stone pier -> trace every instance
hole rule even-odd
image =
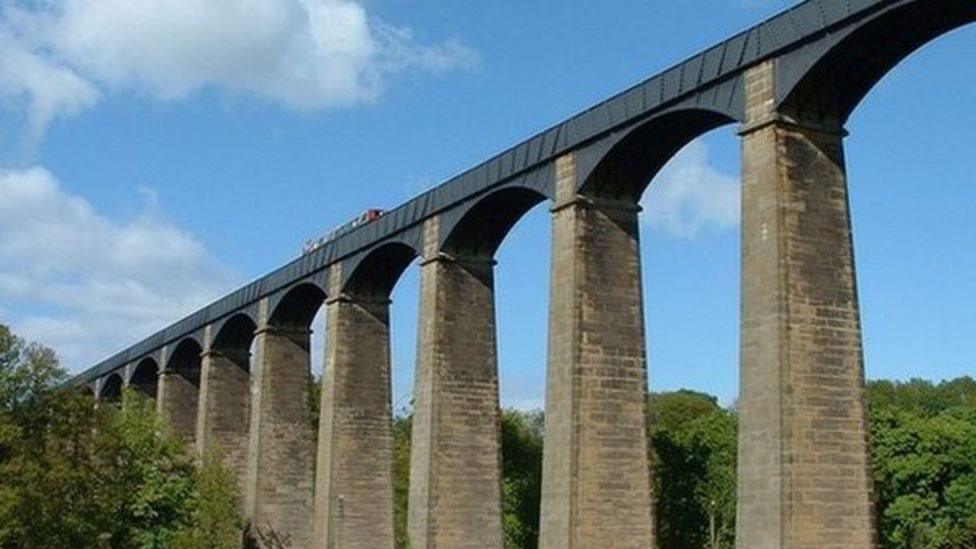
[[[550,312],[540,544],[541,549],[625,548],[646,549],[654,544],[646,416],[647,383],[637,213],[636,204],[577,195],[576,159],[568,154],[556,162],[556,199],[553,207]]]
[[[747,121],[743,128],[742,308],[737,546],[743,549],[822,549],[875,547],[873,498],[866,430],[862,348],[843,148],[843,130],[837,123],[774,108],[775,62],[767,62],[750,70],[746,78]]]
[[[312,532],[313,482],[314,478],[313,435],[310,424],[309,390],[310,386],[310,331],[307,327],[273,326],[265,323],[256,331],[254,385],[252,397],[248,462],[245,497],[245,516],[254,532],[275,536],[290,543],[292,547],[308,547]],[[265,302],[261,309],[268,310]]]
[[[211,347],[204,351],[202,360],[200,398],[197,432],[197,451],[202,456],[214,451],[234,474],[242,499],[245,487],[250,415],[250,354],[246,349],[218,348]]]
[[[425,230],[425,248],[421,269],[419,336],[411,454],[411,477],[409,511],[409,536],[412,549],[456,548],[461,549],[502,548],[499,407],[493,280],[493,261],[489,258],[460,258],[437,252],[439,220],[431,219]]]
[[[326,363],[322,387],[315,502],[315,547],[323,549],[394,549],[392,464],[393,454],[391,399],[389,300],[384,297],[360,297],[341,294],[339,268],[332,271],[332,296],[327,302],[327,328]]]
[[[165,366],[159,374],[157,393],[157,409],[164,423],[171,433],[191,443],[195,441],[199,395],[199,356],[188,356],[188,352],[181,349],[168,361],[164,361]]]

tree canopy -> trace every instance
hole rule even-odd
[[[720,407],[715,396],[684,390],[670,393],[651,393],[648,398],[648,411],[652,459],[652,469],[656,500],[655,513],[657,542],[660,547],[699,547],[713,549],[734,546],[736,441],[737,421],[735,414]]]
[[[920,379],[902,383],[883,381],[872,382],[868,387],[872,459],[877,498],[877,514],[882,546],[893,549],[925,549],[976,548],[976,381],[967,377],[935,384]]]
[[[240,546],[240,521],[236,513],[236,497],[231,478],[216,458],[206,458],[201,469],[181,440],[167,436],[151,400],[126,390],[120,403],[95,406],[90,395],[75,389],[57,389],[66,376],[52,351],[37,344],[28,344],[0,325],[0,543],[0,547],[35,548],[203,548],[222,549]]]
[[[125,390],[121,402],[94,404],[90,395],[76,389],[58,388],[67,378],[54,352],[40,344],[26,342],[0,324],[0,547],[35,548],[68,547],[215,549],[241,547],[242,528],[234,479],[216,454],[195,458],[180,440],[168,436],[151,400]],[[884,549],[976,549],[976,380],[966,377],[938,383],[921,380],[899,382],[880,380],[868,384],[872,471],[876,489],[879,542]],[[647,408],[658,548],[734,548],[736,492],[737,413],[708,394],[685,390],[648,395]],[[503,521],[505,549],[535,549],[538,545],[544,430],[543,412],[504,410],[500,417]],[[411,417],[404,411],[393,421],[395,525],[397,547],[407,547]],[[318,383],[312,383],[313,406],[318,403]],[[314,407],[309,421],[318,421]]]

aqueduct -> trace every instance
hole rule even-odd
[[[548,200],[552,214],[552,253],[540,547],[551,549],[653,546],[652,509],[644,407],[647,382],[637,223],[638,200],[654,175],[684,144],[721,125],[739,123],[742,140],[742,300],[737,545],[745,549],[873,547],[876,539],[866,436],[862,347],[843,147],[845,121],[864,96],[897,63],[936,37],[976,20],[976,0],[808,0],[533,137],[154,334],[76,377],[102,399],[117,399],[126,384],[152,397],[174,431],[194,441],[199,451],[217,447],[240,478],[246,518],[286,534],[298,547],[393,547],[389,295],[400,274],[418,257],[421,265],[421,295],[409,503],[409,534],[412,548],[501,548],[498,386],[493,285],[494,253],[514,223],[533,206]],[[327,317],[327,352],[316,449],[307,419],[310,321],[323,302]]]

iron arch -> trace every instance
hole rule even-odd
[[[121,375],[117,373],[113,373],[103,380],[102,384],[99,391],[98,398],[101,401],[115,403],[121,400],[123,384],[123,379]]]
[[[591,163],[592,167],[579,174],[581,185],[578,192],[585,195],[617,200],[638,201],[653,178],[675,154],[694,139],[716,128],[737,122],[727,114],[711,110],[691,108],[667,112],[621,132],[605,145],[604,151],[596,161]]]
[[[466,209],[455,222],[448,227],[441,227],[444,235],[440,249],[449,254],[457,256],[490,259],[514,226],[526,213],[548,197],[533,189],[519,186],[511,186],[494,191],[479,199]]]
[[[824,37],[819,43],[781,59],[778,66],[777,95],[781,111],[788,115],[800,113],[805,117],[820,121],[833,121],[843,125],[864,98],[884,76],[902,61],[931,41],[956,29],[976,21],[976,3],[971,0],[915,0],[901,2],[875,15],[840,35]]]
[[[200,379],[202,347],[195,339],[187,338],[181,341],[175,348],[168,361],[167,370],[176,373],[197,387],[200,385]]]
[[[129,381],[129,386],[150,398],[155,399],[157,395],[159,367],[156,361],[151,358],[145,358],[136,366],[131,375]]]
[[[247,314],[236,314],[221,325],[211,345],[211,349],[219,352],[230,358],[233,362],[246,371],[250,371],[250,350],[257,328],[256,324]]]
[[[325,292],[315,284],[305,282],[290,288],[280,299],[275,306],[269,318],[268,324],[278,328],[299,329],[307,329],[326,298]]]
[[[351,265],[348,276],[344,277],[343,291],[357,296],[380,299],[388,299],[400,276],[419,254],[415,248],[403,242],[395,241],[386,243],[372,250],[366,255]]]

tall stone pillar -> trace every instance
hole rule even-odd
[[[652,505],[646,422],[646,368],[637,213],[639,208],[633,203],[611,202],[577,196],[575,158],[570,154],[557,160],[556,193],[552,222],[552,257],[547,380],[540,545],[542,549],[623,548],[645,549],[653,546]]]
[[[501,548],[503,544],[501,517],[500,438],[493,281],[493,262],[489,259],[469,259],[448,257],[437,252],[438,219],[431,219],[425,228],[425,252],[422,260],[418,353],[412,433],[409,514],[409,536],[412,549],[454,548],[461,549]]]
[[[310,542],[313,500],[313,436],[309,420],[310,346],[310,330],[306,328],[279,328],[262,323],[255,336],[255,361],[248,456],[247,488],[245,494],[245,517],[259,538],[272,535],[296,547],[307,547]],[[266,310],[266,300],[261,307]]]
[[[747,121],[743,129],[742,309],[737,544],[742,549],[830,549],[875,547],[872,481],[869,472],[861,338],[841,126],[821,121],[815,123],[775,111],[773,62],[753,68],[746,77]]]
[[[171,433],[191,443],[195,441],[199,392],[199,381],[190,378],[171,366],[167,366],[159,373],[157,393],[157,410],[164,423]],[[163,364],[167,364],[164,351]]]
[[[244,492],[246,473],[250,412],[250,355],[247,349],[221,350],[210,348],[205,351],[202,357],[200,399],[197,426],[197,451],[202,456],[209,452],[216,452],[235,477],[241,497]]]
[[[336,296],[327,301],[327,333],[326,356],[321,403],[315,500],[315,547],[325,549],[352,549],[359,548],[392,549],[394,545],[392,466],[393,456],[389,330],[389,302],[385,299],[360,298],[340,294],[340,269],[333,266],[330,296]]]

